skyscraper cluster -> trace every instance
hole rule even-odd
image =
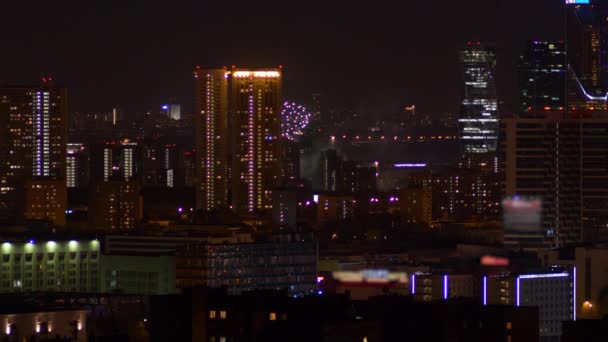
[[[607,156],[605,152],[606,144],[606,101],[608,34],[606,3],[601,1],[566,3],[566,42],[530,42],[521,58],[520,73],[521,108],[519,113],[503,117],[501,128],[501,168],[504,172],[504,192],[505,196],[542,199],[542,217],[539,231],[519,232],[519,244],[537,240],[536,247],[569,245],[606,239],[608,235],[608,213],[605,208],[608,200]],[[545,239],[535,240],[539,233]]]

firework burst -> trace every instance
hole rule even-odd
[[[309,123],[311,117],[311,113],[303,106],[295,103],[286,101],[283,105],[283,109],[281,114],[282,120],[281,124],[282,132],[282,136],[292,140],[297,136],[302,134],[303,129],[306,128]]]

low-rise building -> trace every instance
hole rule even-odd
[[[0,293],[41,292],[125,293],[134,294],[166,294],[175,292],[175,264],[174,257],[169,255],[142,256],[126,255],[113,255],[101,253],[101,242],[97,239],[35,241],[33,240],[3,242],[0,247]]]
[[[257,289],[272,290],[278,290],[287,289],[290,294],[298,296],[311,293],[315,290],[317,271],[317,244],[313,241],[300,241],[298,242],[267,242],[245,243],[224,243],[220,244],[196,243],[186,245],[178,249],[176,254],[177,282],[178,288],[183,289],[196,286],[206,286],[214,288],[226,287],[229,293],[236,294]]]
[[[87,341],[87,310],[83,309],[57,308],[31,308],[26,305],[20,305],[15,307],[3,305],[0,309],[0,337],[4,341],[35,341],[59,338],[64,338],[70,341],[79,342]]]

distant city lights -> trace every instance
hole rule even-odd
[[[427,166],[427,164],[425,163],[397,163],[399,164],[394,164],[394,167],[399,168],[423,168]]]
[[[264,78],[279,77],[281,72],[277,71],[235,71],[234,73],[233,71],[233,76],[237,78],[245,78],[249,77],[258,78]]]

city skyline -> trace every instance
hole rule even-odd
[[[606,340],[608,313],[608,0],[472,0],[457,2],[403,2],[398,4],[280,3],[214,4],[189,0],[183,3],[106,3],[87,6],[58,3],[31,6],[7,5],[9,17],[0,22],[0,36],[7,48],[0,69],[0,337],[2,341],[288,341],[464,341],[569,342]]]
[[[210,68],[233,64],[239,67],[262,67],[282,64],[285,68],[284,88],[285,98],[307,103],[312,93],[321,93],[331,107],[349,107],[366,115],[393,110],[414,102],[421,110],[432,113],[457,112],[461,91],[458,85],[462,77],[457,71],[459,49],[469,40],[494,42],[497,47],[498,94],[508,108],[516,108],[517,93],[512,90],[516,84],[515,65],[527,39],[555,40],[561,38],[558,22],[562,9],[558,0],[504,2],[496,0],[442,5],[432,9],[421,2],[393,7],[376,4],[365,10],[355,6],[343,9],[334,4],[318,9],[314,2],[291,11],[281,6],[237,7],[200,23],[195,13],[209,12],[214,6],[202,11],[202,4],[192,3],[189,9],[152,3],[145,6],[111,4],[71,8],[63,4],[37,7],[29,11],[30,19],[22,23],[17,15],[0,24],[8,45],[20,48],[11,49],[0,69],[0,83],[35,83],[41,74],[52,74],[59,83],[72,89],[71,111],[109,111],[116,106],[127,108],[128,115],[155,109],[168,97],[176,97],[186,113],[193,113],[193,93],[189,79],[194,65]],[[39,35],[44,36],[44,50],[54,52],[44,60],[36,58],[32,50],[20,42]],[[358,68],[382,68],[386,72],[366,74],[361,80],[349,71]],[[509,23],[509,15],[518,17],[518,24],[505,33],[498,28]],[[262,24],[253,26],[252,34],[246,33],[249,14]],[[436,94],[440,85],[448,85],[441,91],[446,101],[437,101],[429,94]],[[18,12],[20,5],[9,4]],[[148,73],[153,66],[157,74]]]

